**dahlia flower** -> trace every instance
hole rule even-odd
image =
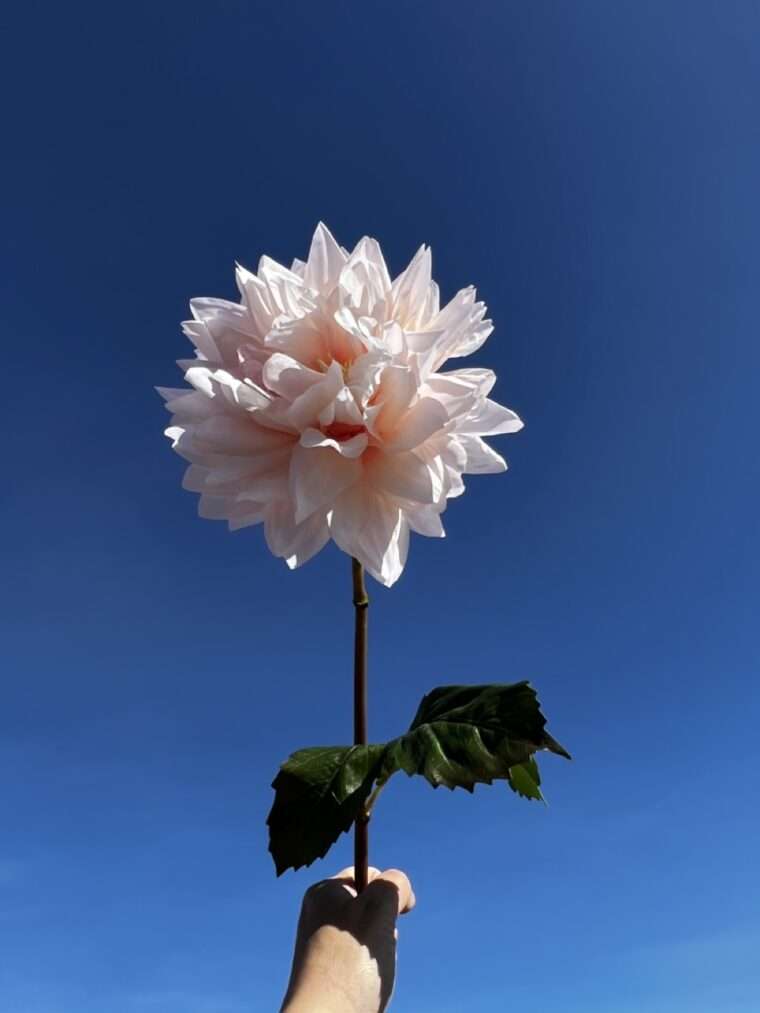
[[[312,557],[331,539],[386,587],[395,583],[405,566],[410,531],[433,537],[444,537],[441,515],[449,499],[464,492],[463,475],[504,472],[507,463],[482,437],[515,432],[523,426],[517,414],[488,398],[496,375],[483,367],[441,371],[448,360],[469,355],[483,344],[493,329],[472,286],[459,291],[441,310],[438,287],[431,279],[431,251],[423,245],[402,273],[392,282],[378,242],[365,236],[350,254],[337,244],[325,225],[317,226],[306,263],[296,260],[289,269],[264,256],[255,275],[238,265],[236,274],[241,303],[203,297],[190,302],[193,319],[182,325],[196,349],[196,358],[179,362],[190,389],[159,389],[173,418],[166,432],[175,450],[190,463],[182,484],[200,495],[199,515],[227,521],[232,530],[263,523],[268,547],[293,569]]]

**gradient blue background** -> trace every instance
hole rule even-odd
[[[371,840],[375,862],[410,871],[420,903],[402,927],[396,1013],[755,1013],[760,1008],[758,851],[758,352],[760,7],[754,2],[382,2],[15,3],[2,14],[4,119],[2,266],[4,426],[0,886],[0,1008],[5,1013],[243,1013],[276,1010],[287,973],[297,908],[305,885],[351,861],[347,838],[319,866],[275,880],[264,829],[275,767],[296,746],[345,741],[350,734],[351,615],[348,559],[331,547],[296,574],[268,555],[260,528],[236,534],[196,517],[196,497],[179,488],[183,466],[162,435],[166,417],[153,384],[178,385],[175,359],[188,353],[178,327],[191,295],[235,296],[232,261],[303,256],[320,217],[347,246],[366,233],[379,237],[395,274],[425,240],[445,296],[472,281],[489,305],[496,333],[471,361],[499,372],[496,396],[526,419],[523,433],[495,441],[512,465],[507,475],[476,479],[446,513],[447,541],[414,538],[407,571],[392,592],[371,586],[371,736],[383,740],[406,726],[422,693],[438,682],[531,679],[573,762],[543,760],[548,808],[519,801],[501,786],[452,795],[400,777],[383,794]]]

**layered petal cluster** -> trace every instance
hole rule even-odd
[[[179,361],[190,389],[159,389],[173,418],[166,432],[177,452],[190,462],[183,486],[200,494],[200,516],[227,521],[231,530],[263,523],[269,549],[293,568],[306,562],[331,539],[345,552],[357,558],[372,576],[389,587],[399,578],[406,561],[410,531],[437,538],[445,535],[440,518],[448,500],[464,492],[463,475],[505,471],[505,460],[482,439],[522,428],[518,415],[488,398],[496,376],[489,369],[469,368],[441,371],[448,360],[466,356],[482,346],[493,328],[472,287],[461,290],[441,309],[438,287],[431,277],[431,252],[423,245],[404,272],[392,281],[377,241],[364,237],[350,253],[338,245],[324,224],[317,226],[306,262],[295,260],[289,269],[263,256],[256,274],[236,268],[241,303],[205,298],[191,300],[192,319],[182,325],[196,349],[195,359]]]

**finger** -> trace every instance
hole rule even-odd
[[[345,868],[333,876],[332,879],[337,879],[346,881],[352,885],[354,885],[354,867],[350,866]]]
[[[330,878],[344,880],[348,885],[355,886],[354,866],[349,866]],[[380,875],[380,870],[374,867],[368,867],[368,877],[367,881],[370,882]]]
[[[409,912],[416,906],[416,897],[410,881],[407,875],[402,871],[394,869],[384,871],[379,878],[391,882],[397,886],[399,894],[399,914],[404,914]]]
[[[340,881],[348,893],[355,898],[357,895],[354,873],[354,867],[350,866],[342,870],[330,879],[334,881]],[[368,883],[380,875],[380,870],[373,867],[368,867]]]
[[[406,913],[414,907],[416,900],[408,877],[400,870],[390,869],[375,877],[368,886],[362,897],[368,905],[393,903],[395,908],[394,915]]]

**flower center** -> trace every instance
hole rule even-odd
[[[353,423],[346,423],[334,421],[330,424],[321,428],[324,435],[339,442],[343,442],[348,440],[361,433],[366,432],[366,428],[363,424]]]

